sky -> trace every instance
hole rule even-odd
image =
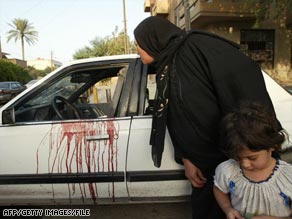
[[[30,46],[25,42],[25,60],[33,60],[38,58],[51,59],[51,53],[54,59],[63,63],[69,61],[73,60],[73,55],[77,50],[90,45],[90,41],[98,37],[102,38],[111,35],[114,31],[116,26],[118,26],[118,32],[123,31],[124,27],[123,6],[123,0],[0,0],[0,32],[2,51],[11,54],[7,57],[22,59],[21,46],[20,41],[11,40],[7,43],[7,32],[12,28],[8,25],[16,18],[27,19],[38,32],[38,40],[35,44]],[[126,14],[127,32],[131,40],[134,40],[133,31],[138,24],[151,14],[144,11],[144,0],[125,0],[126,10]]]

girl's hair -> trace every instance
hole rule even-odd
[[[268,110],[263,106],[257,103],[249,102],[245,102],[240,105],[239,109],[228,114],[224,117],[222,121],[221,134],[221,144],[223,144],[223,149],[227,156],[232,158],[237,159],[241,150],[245,147],[252,151],[267,150],[273,148],[277,151],[280,149],[282,144],[285,140],[285,134],[280,125],[274,113]]]

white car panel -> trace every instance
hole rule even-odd
[[[152,116],[146,117],[133,117],[129,142],[128,157],[127,162],[128,184],[128,189],[131,200],[141,200],[142,197],[145,202],[148,198],[167,197],[173,197],[174,201],[182,197],[188,197],[191,193],[191,186],[188,180],[171,180],[172,174],[179,174],[178,170],[181,170],[181,174],[184,174],[184,170],[183,165],[177,164],[174,159],[174,152],[168,131],[166,133],[164,150],[162,158],[161,167],[158,168],[153,165],[151,154],[151,147],[149,144],[152,120]],[[134,177],[136,173],[138,177]],[[164,176],[169,180],[165,180]]]
[[[291,139],[292,135],[292,95],[289,93],[284,89],[268,75],[264,72],[263,73],[267,89],[270,96],[272,100],[278,120],[280,121],[282,126],[286,131],[288,135],[288,138]],[[282,146],[283,149],[285,149],[292,146],[291,141],[290,143],[287,139],[286,141]]]
[[[118,120],[106,119],[99,121],[77,121],[37,125],[30,125],[4,126],[0,127],[0,136],[1,140],[0,155],[0,174],[38,174],[41,178],[43,174],[74,173],[106,173],[125,172],[125,162],[130,123],[130,119],[124,119]],[[24,200],[28,198],[35,199],[46,199],[55,202],[59,200],[64,200],[67,204],[73,200],[88,199],[93,200],[97,198],[101,199],[105,198],[113,201],[120,197],[127,197],[128,195],[125,182],[114,182],[112,183],[93,183],[45,185],[35,185],[36,190],[32,193],[28,185],[18,185],[18,189],[14,189],[15,186],[0,186],[0,202],[5,203],[7,199]],[[20,195],[19,190],[23,191]]]
[[[151,97],[156,87],[153,79],[146,87],[147,74],[152,74],[136,55],[120,55],[122,56],[103,57],[73,61],[64,65],[37,82],[0,108],[0,205],[54,204],[105,203],[121,202],[158,201],[174,201],[185,200],[191,193],[191,185],[186,179],[183,166],[174,162],[174,152],[168,131],[166,135],[161,168],[154,167],[151,155],[150,137],[152,118],[144,109],[147,95],[146,91],[147,87]],[[292,131],[292,96],[271,78],[263,72],[265,81],[279,120],[291,139]],[[111,103],[85,102],[93,97],[94,92],[84,94],[91,86],[108,77],[117,77]],[[72,104],[77,105],[86,118],[65,119],[55,117],[56,110],[51,105],[56,95],[60,95]],[[91,110],[95,112],[100,109],[105,112],[105,116],[95,115],[90,114]],[[57,86],[65,77],[69,86],[64,85]],[[292,144],[287,141],[283,148],[292,148]],[[58,101],[59,111],[66,111]],[[83,81],[78,81],[78,77],[73,77],[74,73],[82,79],[84,75]],[[65,92],[58,92],[52,85]]]

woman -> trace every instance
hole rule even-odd
[[[134,31],[135,39],[138,47],[138,51],[144,64],[150,64],[156,69],[157,95],[150,142],[152,146],[152,156],[155,166],[160,166],[164,142],[165,130],[167,125],[175,151],[175,160],[185,166],[185,174],[193,186],[192,199],[193,219],[216,219],[225,218],[217,204],[213,194],[213,177],[216,166],[226,159],[219,146],[219,125],[221,118],[235,107],[243,100],[257,101],[273,109],[272,103],[266,89],[261,71],[257,64],[239,51],[237,45],[214,34],[195,30],[187,33],[165,19],[158,17],[149,17],[140,23]]]

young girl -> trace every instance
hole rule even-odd
[[[243,105],[239,110],[228,114],[223,120],[222,138],[226,152],[231,159],[220,164],[216,169],[214,180],[214,193],[217,201],[227,217],[227,219],[263,219],[292,218],[292,165],[284,161],[280,160],[274,156],[281,146],[285,139],[285,133],[277,131],[277,120],[274,114],[270,113],[260,105],[253,103]]]

